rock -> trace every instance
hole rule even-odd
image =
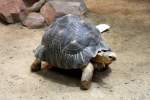
[[[45,2],[45,5],[41,8],[40,12],[43,16],[45,18],[46,22],[48,25],[52,23],[51,22],[55,20],[56,12],[56,11],[53,7],[48,1],[46,4]]]
[[[46,2],[46,0],[39,0],[39,1],[35,3],[30,7],[28,9],[29,12],[39,12],[42,7]]]
[[[23,1],[21,0],[1,0],[0,3],[0,21],[2,22],[9,23],[13,23],[18,22],[22,19],[20,18],[24,18],[26,15],[26,13],[23,13],[26,11],[26,7]]]
[[[67,15],[65,13],[61,12],[56,12],[55,18],[57,18]]]
[[[22,22],[23,25],[29,28],[40,28],[45,26],[45,20],[43,16],[39,13],[32,12],[31,14],[30,12],[26,19]]]
[[[24,2],[27,6],[31,6],[35,3],[39,1],[40,0],[23,0]]]
[[[72,1],[49,1],[49,3],[51,3],[56,10],[56,12],[60,12],[68,14],[80,15],[81,14],[80,7],[80,2]]]
[[[79,7],[80,11],[80,14],[83,15],[88,11],[88,9],[86,5],[85,0],[81,0],[80,9]]]

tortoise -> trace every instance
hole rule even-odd
[[[81,84],[80,88],[85,90],[89,89],[91,85],[91,81],[93,74],[94,70],[99,68],[100,67],[96,65],[103,65],[104,69],[106,67],[114,61],[116,60],[116,55],[106,43],[103,39],[101,35],[101,32],[98,30],[99,26],[97,28],[93,25],[87,23],[78,16],[73,15],[69,14],[64,16],[57,19],[49,26],[47,30],[43,35],[41,43],[34,51],[35,55],[35,59],[31,66],[31,71],[34,72],[38,71],[42,68],[47,69],[54,67],[65,69],[82,69]]]

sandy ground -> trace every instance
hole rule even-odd
[[[105,39],[117,54],[118,56],[118,60],[110,66],[111,70],[104,72],[99,73],[95,73],[95,74],[91,89],[87,91],[80,90],[79,85],[80,79],[79,75],[71,75],[72,72],[56,70],[52,70],[47,72],[30,73],[30,65],[34,58],[32,51],[40,42],[41,37],[45,29],[28,29],[18,24],[5,26],[7,25],[0,24],[0,87],[0,100],[150,100],[150,12],[149,14],[150,8],[148,2],[142,3],[135,2],[138,0],[132,0],[132,2],[127,6],[132,7],[135,3],[138,5],[133,7],[133,9],[129,9],[126,13],[121,11],[113,13],[100,14],[99,13],[100,17],[90,13],[88,16],[96,23],[100,22],[103,23],[107,23],[111,25],[111,30],[103,35]]]

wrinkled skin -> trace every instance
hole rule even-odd
[[[117,57],[115,53],[110,51],[106,51],[108,52],[104,51],[106,52],[102,51],[98,53],[95,58],[92,59],[93,62],[105,65],[109,65],[110,64],[114,61],[115,61]]]

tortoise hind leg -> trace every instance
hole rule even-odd
[[[36,72],[40,70],[41,70],[41,61],[40,60],[36,58],[33,62],[31,66],[31,72]]]
[[[80,88],[84,90],[88,90],[89,89],[91,85],[91,81],[93,76],[94,67],[92,63],[89,63],[83,70],[81,80],[81,84]]]
[[[50,65],[47,61],[41,61],[41,68],[45,71],[47,72],[48,70],[54,67],[55,66]]]

